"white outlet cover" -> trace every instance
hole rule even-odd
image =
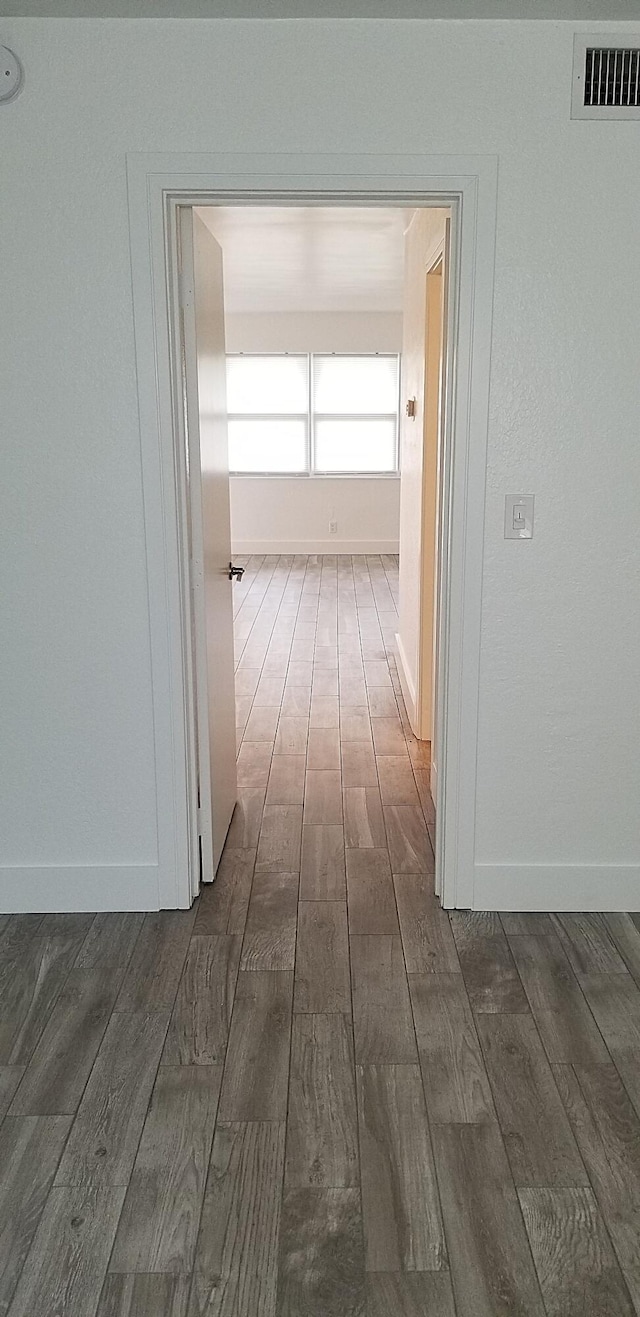
[[[14,99],[20,92],[23,82],[23,69],[18,57],[8,47],[0,46],[0,103],[5,103]]]

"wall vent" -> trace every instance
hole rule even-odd
[[[580,35],[575,37],[572,104],[572,119],[640,119],[640,38],[634,43],[620,36],[611,39],[599,34],[595,36]]]

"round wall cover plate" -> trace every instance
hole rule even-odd
[[[8,47],[0,46],[0,103],[12,100],[21,90],[23,79],[23,71],[20,62],[15,54]]]

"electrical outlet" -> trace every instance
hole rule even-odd
[[[337,534],[338,526],[337,521],[333,520],[329,522],[329,529],[331,535]]]

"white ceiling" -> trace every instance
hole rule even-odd
[[[411,212],[403,209],[338,207],[239,207],[205,207],[198,211],[223,249],[226,309],[231,313],[338,311],[396,312],[402,310],[404,234]]]
[[[53,17],[60,16],[82,17],[271,18],[457,19],[531,19],[593,21],[638,20],[638,0],[0,0],[0,15]]]

